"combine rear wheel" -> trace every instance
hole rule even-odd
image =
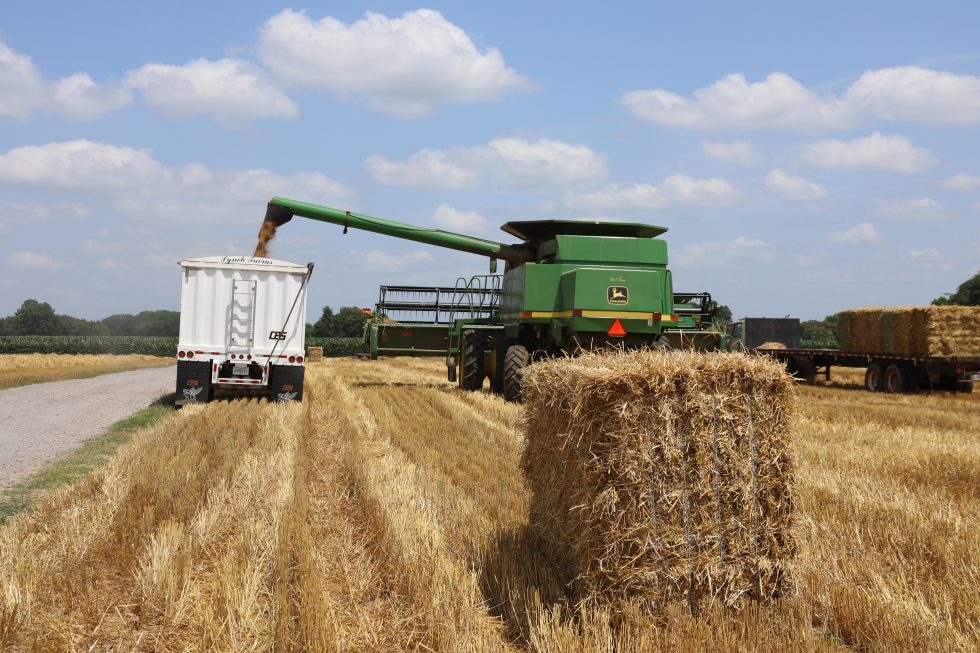
[[[462,332],[462,340],[460,350],[460,362],[459,385],[462,390],[475,391],[482,388],[485,375],[484,359],[485,345],[485,339],[482,333],[472,330]]]
[[[502,331],[494,335],[493,348],[493,359],[492,374],[490,378],[491,384],[491,391],[495,394],[500,395],[504,395],[504,363],[509,344]]]
[[[523,370],[530,364],[530,355],[526,347],[522,345],[511,345],[506,348],[506,353],[503,363],[503,395],[506,400],[518,402],[522,400],[522,380]]]
[[[881,366],[877,363],[870,363],[866,369],[865,382],[866,389],[871,392],[878,392],[882,390],[883,386],[883,374]]]

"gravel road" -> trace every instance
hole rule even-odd
[[[42,383],[0,390],[0,490],[22,479],[46,463],[77,447],[85,440],[101,433],[112,424],[149,405],[163,395],[173,393],[177,368],[171,366],[107,374],[92,378]]]

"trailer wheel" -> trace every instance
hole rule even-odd
[[[865,382],[866,389],[871,392],[878,392],[882,390],[883,384],[883,375],[881,366],[877,363],[870,363],[866,369]]]
[[[512,345],[507,348],[503,368],[503,395],[506,400],[517,402],[522,401],[522,378],[524,369],[529,365],[531,357],[526,347],[522,345]]]
[[[908,370],[903,366],[896,364],[891,364],[885,369],[882,382],[882,386],[885,392],[892,393],[906,391],[910,389],[910,376]]]
[[[460,362],[459,385],[462,390],[475,391],[482,388],[485,375],[484,355],[485,349],[485,339],[482,333],[472,330],[462,332],[462,341],[460,351]]]

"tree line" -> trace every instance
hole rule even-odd
[[[27,298],[12,315],[0,319],[0,336],[150,336],[179,337],[180,315],[178,311],[163,310],[143,311],[136,314],[115,314],[99,320],[88,320],[58,313],[49,303]],[[344,307],[335,312],[329,307],[324,307],[321,317],[314,324],[307,324],[306,333],[308,337],[361,337],[365,319],[361,309],[357,307]]]
[[[0,318],[0,336],[17,335],[156,336],[179,337],[179,312],[165,310],[145,311],[135,314],[118,314],[94,321],[58,314],[49,303],[27,298],[12,316]],[[319,320],[306,324],[306,336],[311,337],[362,337],[365,320],[362,308],[352,306],[343,307],[335,311],[328,306],[323,308]],[[804,342],[815,343],[828,347],[836,346],[837,315],[832,315],[820,320],[809,320],[801,323],[801,337]],[[959,286],[955,292],[945,294],[932,301],[933,305],[957,305],[980,306],[980,272]],[[728,306],[712,303],[716,320],[728,324],[732,319],[732,313]]]

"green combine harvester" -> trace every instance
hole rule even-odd
[[[713,305],[709,293],[674,293],[671,273],[667,268],[667,243],[657,238],[668,230],[663,227],[639,223],[549,220],[508,222],[500,228],[522,242],[507,244],[278,197],[269,202],[265,219],[282,226],[295,215],[353,228],[490,257],[492,274],[457,280],[455,287],[383,286],[368,329],[372,356],[385,355],[446,356],[449,379],[467,390],[480,390],[488,377],[493,391],[513,401],[521,398],[521,371],[536,357],[570,354],[601,347],[685,347],[704,350],[723,349],[725,335],[712,325]],[[498,259],[505,263],[503,277],[494,274]],[[392,319],[407,314],[416,315],[416,319]]]

